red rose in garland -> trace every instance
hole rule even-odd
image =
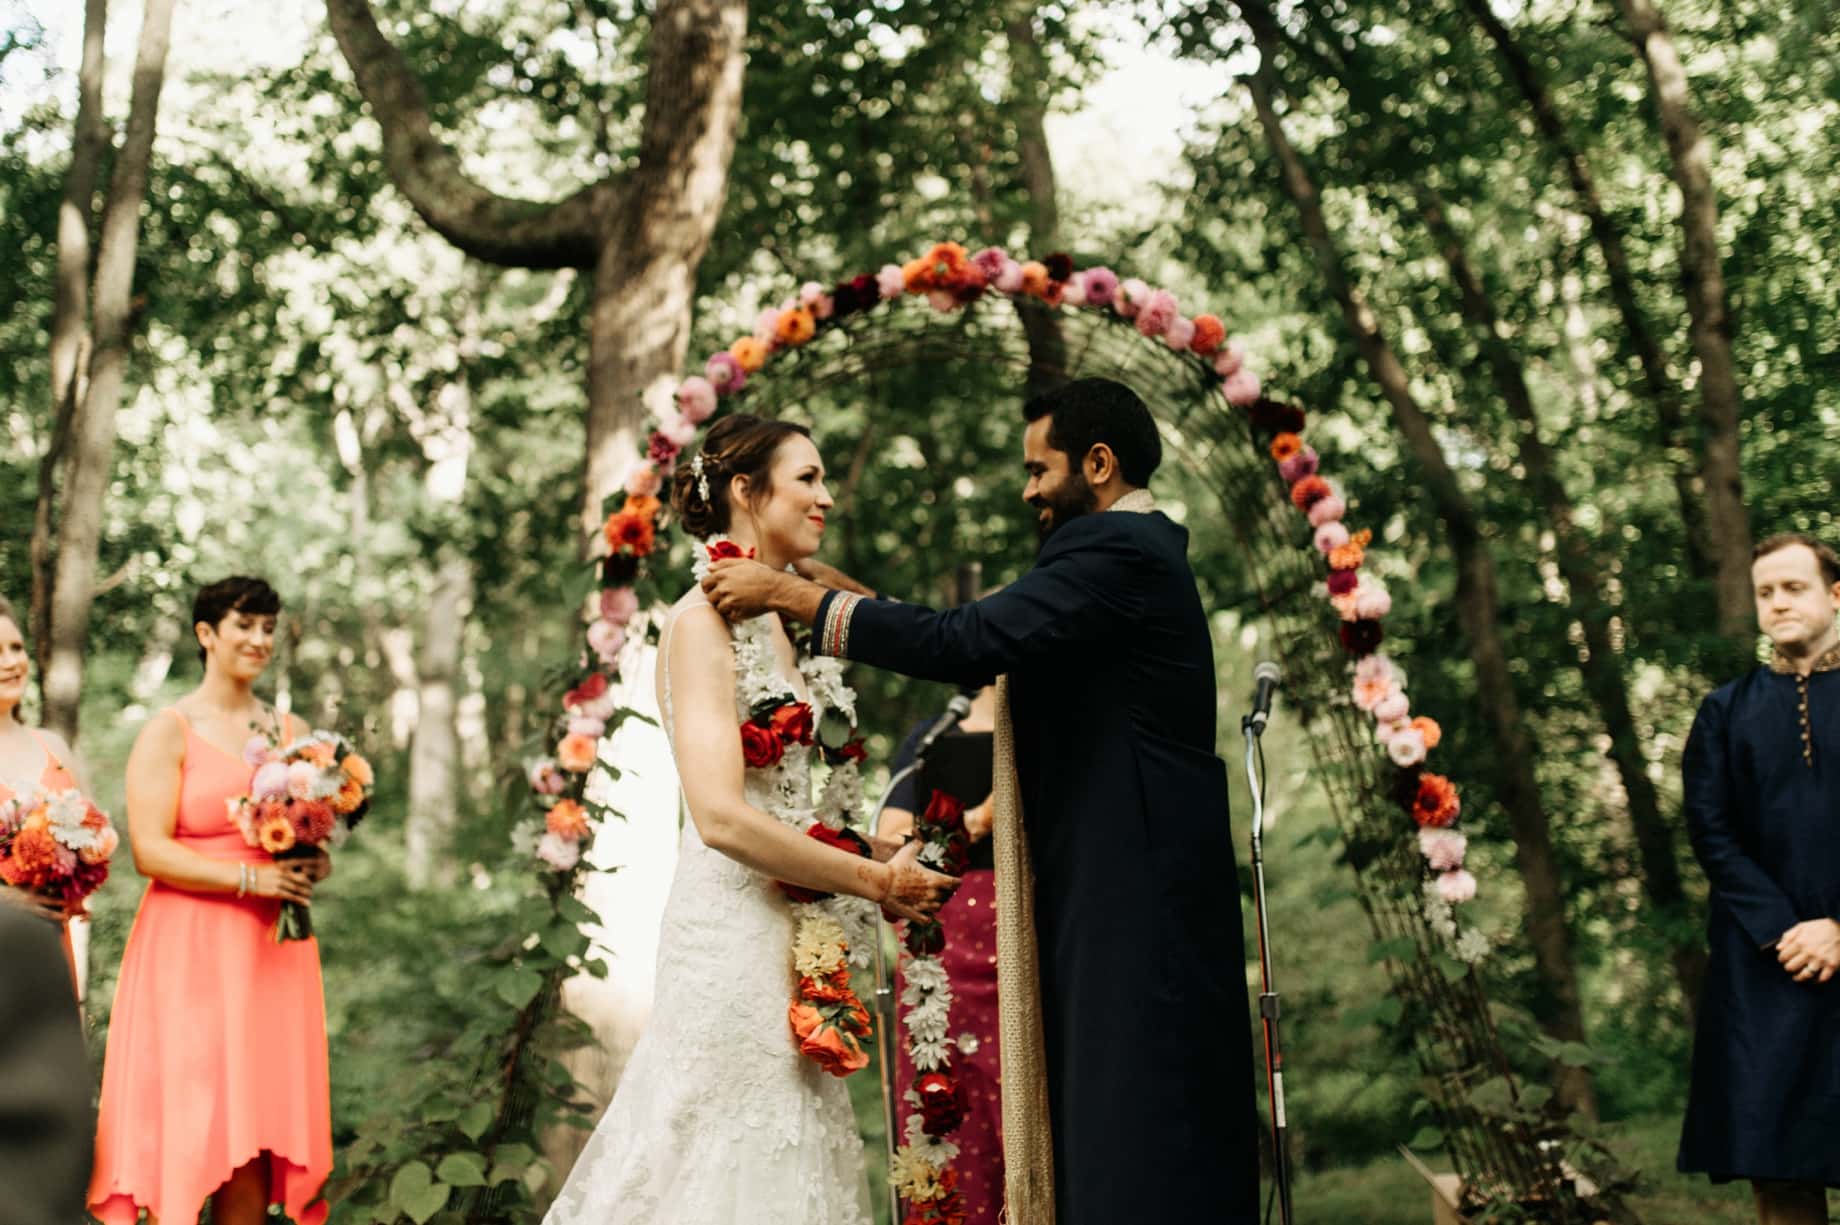
[[[744,549],[733,541],[727,540],[718,540],[706,546],[706,551],[711,563],[731,559],[753,559],[756,551],[752,548]]]
[[[813,743],[815,729],[812,708],[806,703],[789,703],[778,708],[768,716],[768,726],[785,745],[797,744],[808,745]]]
[[[810,827],[806,832],[807,836],[818,842],[863,857],[870,857],[872,853],[870,846],[860,835],[849,829],[831,829],[820,822]],[[777,887],[792,901],[804,903],[822,901],[834,896],[833,894],[776,880]]]
[[[740,733],[745,764],[751,768],[766,768],[777,764],[783,756],[783,745],[779,736],[769,729],[751,721],[740,725]]]
[[[914,1088],[920,1100],[919,1105],[926,1134],[937,1137],[947,1135],[959,1126],[965,1116],[965,1105],[959,1084],[952,1076],[938,1072],[929,1072],[917,1078]]]

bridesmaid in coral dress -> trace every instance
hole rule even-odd
[[[272,936],[281,898],[306,903],[330,866],[325,858],[278,863],[245,843],[227,816],[226,800],[247,792],[253,772],[242,751],[254,733],[288,740],[305,729],[261,704],[251,689],[271,657],[280,597],[261,579],[230,578],[204,588],[194,601],[193,620],[206,672],[200,687],[151,719],[135,743],[127,768],[127,810],[134,863],[150,881],[124,950],[105,1058],[90,1209],[106,1225],[131,1225],[143,1209],[153,1225],[193,1225],[208,1198],[215,1225],[256,1225],[277,1201],[298,1225],[320,1225],[328,1210],[318,1196],[332,1165],[327,1042],[318,949],[315,939],[276,944]]]
[[[80,767],[71,749],[55,733],[21,724],[16,714],[29,682],[30,658],[12,604],[0,597],[0,802],[37,787],[60,790],[76,787],[88,792],[79,779]],[[73,985],[80,993],[69,930],[70,915],[61,900],[31,889],[0,887],[4,900],[23,906],[59,927],[64,954],[72,975]]]

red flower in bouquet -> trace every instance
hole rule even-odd
[[[308,799],[295,802],[291,807],[290,813],[297,842],[316,846],[330,838],[336,826],[337,816],[331,804],[325,801]]]
[[[809,745],[813,742],[814,730],[813,711],[809,705],[801,702],[782,705],[768,716],[768,726],[778,736],[782,743],[789,746],[793,744]]]
[[[733,559],[753,559],[756,555],[756,550],[752,548],[745,549],[731,540],[718,540],[706,545],[706,552],[711,563]]]
[[[836,751],[841,760],[853,762],[860,764],[867,761],[867,752],[861,737],[849,741]]]
[[[938,829],[943,833],[963,832],[965,828],[964,817],[965,806],[961,800],[942,790],[934,789],[921,818],[922,825]]]
[[[598,701],[607,693],[610,683],[606,675],[595,672],[565,694],[563,701],[564,709],[570,709]]]
[[[951,1076],[938,1072],[931,1072],[920,1076],[913,1086],[920,1099],[919,1105],[926,1134],[936,1137],[945,1136],[957,1128],[965,1117],[966,1109],[959,1083]]]
[[[740,734],[745,764],[751,768],[766,768],[777,764],[782,758],[784,749],[780,738],[772,730],[750,721],[740,725]]]
[[[37,887],[48,884],[65,873],[59,869],[65,852],[51,832],[48,821],[41,815],[34,815],[25,822],[13,841],[12,855],[5,865],[7,882],[19,886]]]

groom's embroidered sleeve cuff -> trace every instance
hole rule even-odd
[[[817,618],[816,650],[819,654],[836,657],[847,657],[851,621],[855,610],[864,597],[855,593],[833,590],[820,601]]]

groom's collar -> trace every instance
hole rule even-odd
[[[1156,499],[1148,488],[1138,488],[1123,495],[1107,508],[1107,512],[1149,513],[1157,509]]]

